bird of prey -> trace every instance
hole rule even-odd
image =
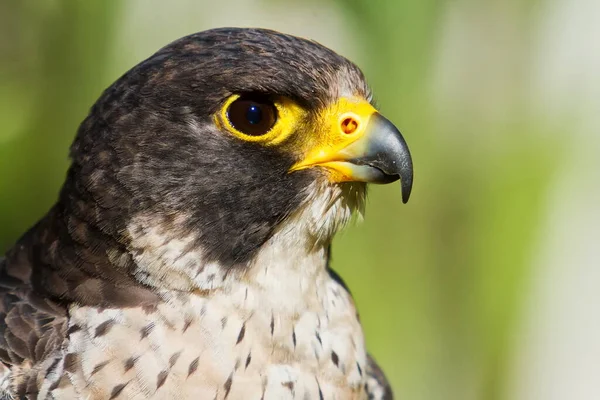
[[[366,183],[389,183],[400,179],[404,202],[409,198],[412,182],[412,163],[408,148],[398,129],[375,109],[363,74],[352,62],[313,41],[263,29],[222,28],[193,34],[171,43],[127,72],[103,93],[80,126],[70,152],[72,162],[55,206],[10,249],[0,263],[0,393],[6,398],[31,399],[393,399],[385,377],[365,349],[363,334],[353,299],[339,277],[329,268],[330,244],[335,232],[364,207]]]

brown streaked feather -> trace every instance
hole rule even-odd
[[[368,355],[366,373],[368,378],[366,386],[366,390],[369,400],[394,400],[394,396],[390,385],[383,372],[371,355]]]
[[[32,291],[30,277],[32,273],[32,266],[26,254],[27,242],[32,236],[25,236],[22,242],[8,253],[6,258],[0,259],[0,360],[7,365],[13,365],[28,361],[34,363],[46,357],[60,345],[65,336],[67,316],[66,309],[57,303],[41,296]]]
[[[0,397],[8,389],[12,395],[21,398],[36,398],[49,375],[51,383],[46,390],[55,389],[52,385],[61,385],[63,348],[73,327],[68,331],[68,306],[73,303],[94,305],[100,307],[117,307],[142,306],[150,309],[156,302],[157,295],[135,281],[123,270],[128,265],[119,254],[119,244],[90,227],[82,220],[63,214],[58,206],[50,211],[47,216],[22,237],[0,262],[0,363],[5,367],[1,382],[10,370],[10,388],[0,388]],[[109,331],[110,325],[99,327],[99,333]],[[121,263],[116,266],[112,261]],[[111,259],[110,254],[117,255]]]
[[[19,255],[20,247],[8,254],[8,258],[0,260],[0,361],[5,368],[5,373],[12,372],[14,379],[10,379],[10,388],[3,388],[8,389],[20,398],[35,398],[39,390],[37,383],[38,374],[45,373],[41,371],[41,362],[47,359],[60,348],[66,336],[67,322],[67,316],[66,309],[53,301],[42,297],[31,290],[31,285],[27,278],[23,279],[27,274],[18,276],[32,267],[27,263],[23,263]]]
[[[367,354],[367,364],[364,372],[367,377],[366,391],[368,396],[368,400],[394,400],[393,392],[389,383],[383,372],[371,355]],[[349,289],[339,274],[330,267],[328,262],[327,270],[331,278],[339,284],[351,296],[350,290]],[[330,257],[331,252],[328,248],[328,257]],[[363,373],[362,368],[358,366],[361,374]]]

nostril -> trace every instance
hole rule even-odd
[[[341,125],[341,129],[343,133],[347,134],[351,134],[355,132],[357,130],[358,126],[358,121],[351,117],[347,117],[342,120]]]

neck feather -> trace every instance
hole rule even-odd
[[[137,267],[134,274],[142,283],[159,288],[182,290],[211,290],[225,288],[240,280],[253,281],[258,284],[272,285],[285,281],[297,281],[306,284],[325,271],[328,260],[328,250],[334,234],[338,229],[349,221],[356,210],[362,211],[365,195],[364,184],[350,184],[338,186],[328,184],[316,185],[308,189],[310,194],[304,205],[282,222],[265,243],[261,245],[252,259],[244,264],[233,268],[224,266],[215,261],[206,261],[195,233],[184,235],[178,230],[163,226],[153,217],[143,217],[132,220],[127,229],[131,238],[131,250]]]

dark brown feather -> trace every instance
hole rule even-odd
[[[32,266],[23,255],[27,247],[21,244],[8,253],[7,258],[0,260],[0,361],[6,367],[12,370],[18,369],[18,378],[12,381],[16,393],[22,398],[35,398],[38,389],[37,384],[37,377],[40,372],[36,364],[51,355],[54,351],[58,350],[65,337],[67,325],[67,316],[66,309],[53,301],[42,297],[33,291],[30,280]],[[30,238],[26,236],[23,240],[24,244]]]
[[[39,223],[20,239],[16,245],[0,261],[0,362],[15,373],[12,383],[15,394],[22,398],[35,398],[42,378],[50,374],[62,357],[59,352],[68,335],[68,315],[67,308],[69,303],[88,304],[104,307],[150,306],[156,302],[157,296],[109,261],[108,252],[110,245],[114,254],[119,248],[118,244],[97,232],[90,233],[91,229],[81,219],[65,218],[58,205]],[[46,363],[46,370],[42,370],[43,361],[54,358],[57,363]],[[81,234],[82,230],[89,231],[84,239]]]
[[[372,378],[367,386],[368,400],[394,400],[394,396],[390,385],[383,372],[373,358],[368,354],[366,373],[368,377]]]
[[[367,364],[365,371],[367,378],[369,378],[366,387],[366,391],[368,396],[368,400],[394,400],[393,392],[389,383],[383,372],[371,355],[367,355]],[[328,265],[327,269],[331,278],[337,282],[350,294],[350,292],[347,286],[339,274],[336,272]],[[362,374],[362,371],[360,364],[358,367]],[[331,252],[330,250],[328,256],[330,257]]]
[[[0,360],[7,365],[18,363],[28,360],[34,363],[44,358],[55,349],[56,343],[60,343],[65,336],[67,316],[66,309],[48,299],[44,299],[32,291],[31,284],[28,278],[31,274],[31,265],[22,254],[25,250],[25,246],[21,245],[16,247],[8,253],[7,258],[0,260]],[[25,241],[29,238],[25,237]]]

